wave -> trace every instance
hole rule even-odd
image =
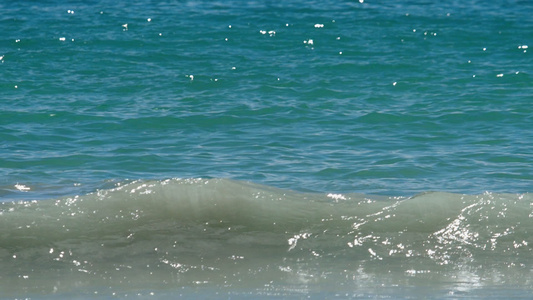
[[[178,287],[204,285],[215,287],[241,286],[270,289],[277,284],[285,289],[304,286],[319,289],[350,289],[387,283],[393,285],[426,280],[438,285],[454,284],[474,286],[511,284],[525,288],[533,288],[533,237],[533,196],[529,194],[495,194],[467,195],[438,192],[429,192],[410,197],[382,197],[357,194],[319,194],[294,192],[246,182],[223,179],[168,179],[157,181],[137,181],[119,184],[114,188],[77,196],[38,201],[24,201],[0,204],[0,270],[10,270],[0,276],[0,289],[15,294],[26,291],[43,295],[85,287],[104,286],[110,294],[111,286],[128,285],[128,289],[151,286]]]

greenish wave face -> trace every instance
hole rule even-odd
[[[383,293],[393,295],[393,288],[382,290],[377,286],[403,286],[406,293],[413,286],[425,286],[430,290],[416,289],[418,296],[430,295],[444,297],[452,293],[464,293],[496,287],[525,291],[531,288],[532,240],[530,235],[533,212],[533,200],[530,194],[493,194],[467,195],[431,192],[409,198],[379,197],[356,194],[327,194],[301,193],[244,182],[221,179],[171,179],[160,181],[135,181],[118,185],[114,188],[79,196],[31,202],[3,203],[0,207],[0,246],[1,290],[9,297],[24,294],[39,297],[57,295],[85,295],[124,296],[132,293],[168,295],[179,292],[194,294],[200,290],[241,295],[283,295],[295,297],[333,292],[349,295],[357,290],[364,294]]]

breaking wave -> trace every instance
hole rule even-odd
[[[40,295],[80,292],[115,295],[138,291],[149,294],[150,288],[157,287],[158,291],[199,287],[209,287],[218,290],[228,288],[265,293],[289,293],[366,290],[380,287],[407,286],[422,282],[437,289],[460,291],[488,286],[513,286],[525,290],[533,288],[533,237],[533,197],[529,194],[493,194],[467,195],[437,192],[428,192],[407,198],[383,197],[354,194],[321,194],[301,193],[245,182],[222,179],[170,179],[158,181],[137,181],[119,184],[114,188],[83,195],[38,201],[25,201],[0,204],[0,269],[5,270],[0,276],[0,289],[10,295],[25,293]]]

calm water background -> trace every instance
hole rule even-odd
[[[0,1],[0,201],[56,199],[63,196],[82,195],[133,180],[162,180],[168,178],[226,178],[301,192],[328,193],[359,193],[368,195],[409,196],[428,191],[474,194],[488,192],[517,194],[532,192],[533,164],[533,1],[148,1],[48,1]]]
[[[187,177],[220,177],[246,180],[289,189],[403,195],[430,190],[476,193],[487,191],[524,192],[531,191],[533,155],[533,59],[527,46],[533,39],[532,3],[528,1],[454,1],[443,3],[419,1],[382,2],[332,1],[223,1],[138,1],[134,3],[115,1],[20,1],[0,4],[2,9],[0,133],[0,184],[7,188],[19,183],[43,190],[26,199],[58,192],[78,182],[89,191],[111,179]]]

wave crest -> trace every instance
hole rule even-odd
[[[321,284],[346,287],[369,284],[348,279],[363,276],[384,278],[392,283],[431,277],[434,282],[443,282],[466,272],[478,282],[498,283],[513,282],[522,286],[533,286],[529,273],[533,264],[532,237],[533,199],[530,194],[497,194],[465,195],[437,192],[423,193],[410,198],[376,197],[358,194],[321,194],[299,193],[251,183],[224,179],[170,179],[158,181],[135,181],[85,195],[48,200],[0,204],[0,269],[9,270],[2,287],[8,288],[10,280],[26,273],[36,278],[67,282],[86,276],[104,282],[113,274],[137,279],[134,284],[142,284],[148,272],[160,274],[157,280],[173,277],[175,286],[185,286],[201,279],[222,287],[228,280],[228,274],[233,274],[236,283],[252,285],[280,278],[291,284],[303,284],[311,280]],[[25,286],[25,282],[17,282],[14,286]]]

